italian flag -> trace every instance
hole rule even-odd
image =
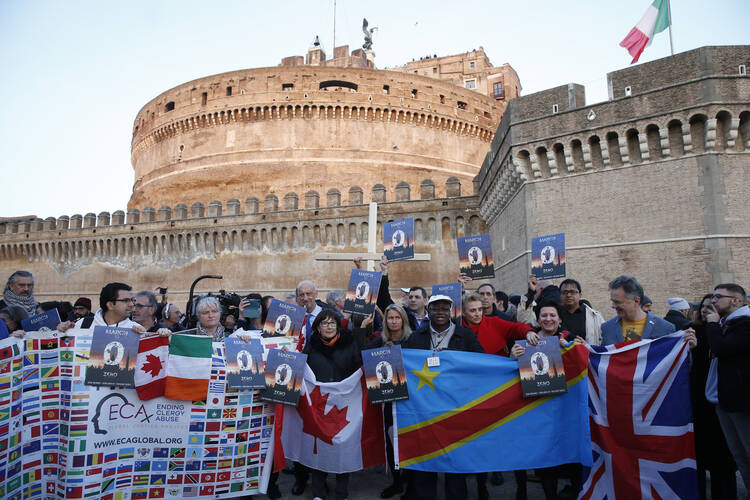
[[[645,47],[651,44],[654,35],[663,31],[669,27],[670,23],[668,11],[668,0],[654,0],[641,19],[625,38],[619,45],[627,49],[633,59],[630,64],[637,62]]]
[[[169,355],[169,337],[152,336],[154,337],[141,338],[139,342],[135,374],[134,377],[135,385],[138,396],[141,400],[148,400],[164,395],[165,387],[168,355]]]
[[[165,396],[172,399],[190,401],[204,400],[207,396],[211,369],[212,343],[212,338],[208,336],[184,335],[171,335],[169,350],[169,359],[167,365],[167,372],[165,392]]]

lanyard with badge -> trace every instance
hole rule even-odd
[[[441,345],[446,337],[446,332],[442,332],[442,334],[438,339],[438,335],[436,331],[435,339],[437,337],[437,344],[435,340],[431,334],[430,339],[432,350],[432,356],[427,358],[427,363],[428,367],[436,367],[440,366],[440,359],[438,353],[442,348]]]

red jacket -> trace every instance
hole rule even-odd
[[[463,318],[463,325],[469,328],[476,333],[478,339],[486,353],[499,355],[507,357],[509,354],[507,345],[510,340],[520,340],[525,339],[528,332],[534,330],[530,326],[524,323],[511,322],[495,317],[488,317],[483,315],[482,319],[478,325],[470,325]]]

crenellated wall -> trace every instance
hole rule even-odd
[[[750,256],[750,223],[746,217],[750,191],[750,79],[738,69],[750,61],[750,47],[707,47],[608,74],[618,97],[586,107],[583,86],[571,84],[510,101],[476,182],[479,186],[481,213],[490,228],[500,289],[522,290],[529,271],[531,237],[566,232],[568,274],[582,281],[585,293],[608,317],[612,316],[607,299],[607,282],[621,273],[634,275],[642,281],[658,312],[664,313],[667,298],[677,295],[694,301],[718,282],[737,281],[750,289],[750,272],[744,264]]]
[[[344,206],[333,204],[323,207],[315,203],[307,208],[279,208],[276,200],[248,198],[243,205],[240,201],[181,204],[108,213],[78,215],[0,223],[0,275],[27,268],[35,274],[37,285],[36,294],[41,298],[73,297],[82,294],[94,295],[108,281],[120,280],[141,288],[151,288],[160,284],[169,286],[172,299],[183,300],[192,280],[202,274],[222,274],[225,280],[203,283],[205,290],[248,290],[270,292],[282,296],[292,290],[302,278],[316,279],[322,289],[346,287],[351,263],[315,261],[315,255],[322,252],[367,252],[368,206],[363,204]],[[432,254],[432,262],[400,262],[393,265],[392,286],[407,286],[414,283],[426,285],[454,281],[457,277],[456,237],[481,233],[486,229],[478,211],[477,196],[461,197],[379,203],[378,248],[382,250],[382,222],[414,216],[418,252]]]

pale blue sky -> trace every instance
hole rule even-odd
[[[206,2],[188,1],[0,0],[0,94],[4,97],[0,114],[0,159],[6,192],[0,200],[0,217],[32,215],[44,217],[126,209],[134,178],[129,156],[133,120],[142,106],[161,92],[195,78],[238,69],[278,65],[283,56],[303,55],[317,34],[330,57],[333,34],[333,0],[271,2],[239,1]],[[618,44],[645,12],[649,0],[622,2],[580,0],[574,1],[396,1],[360,2],[337,0],[336,45],[362,45],[361,18],[380,28],[373,39],[377,67],[394,66],[428,54],[449,55],[483,46],[493,64],[510,63],[519,74],[524,95],[573,81],[586,86],[588,103],[606,100],[606,73],[629,65],[631,57]],[[674,1],[672,7],[676,53],[706,45],[750,44],[750,0]],[[641,63],[669,55],[668,33],[664,31],[644,53]]]

